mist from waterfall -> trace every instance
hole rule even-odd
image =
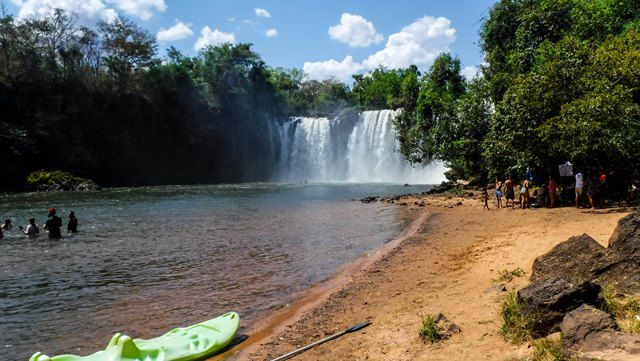
[[[445,180],[443,173],[447,170],[440,162],[412,166],[399,151],[399,144],[393,124],[393,120],[400,110],[363,111],[356,119],[351,119],[338,117],[333,119],[305,117],[293,118],[283,124],[280,130],[280,174],[278,180],[288,182],[312,181],[317,182],[391,183],[436,184]]]

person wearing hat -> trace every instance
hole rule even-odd
[[[55,208],[50,208],[49,213],[49,217],[45,225],[44,229],[48,231],[48,235],[50,239],[57,239],[61,238],[61,232],[62,222],[61,218],[57,216]]]

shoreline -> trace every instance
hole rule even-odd
[[[627,214],[626,209],[597,211],[569,208],[529,210],[507,209],[486,211],[478,199],[436,195],[400,198],[392,203],[409,207],[424,202],[427,208],[420,208],[421,215],[411,226],[412,232],[406,232],[395,240],[392,249],[386,244],[360,269],[353,264],[342,269],[336,275],[337,284],[331,282],[312,287],[301,304],[295,303],[278,312],[282,315],[279,326],[262,328],[265,332],[251,335],[247,341],[214,360],[267,360],[342,330],[356,323],[367,321],[374,323],[368,328],[318,347],[296,357],[297,360],[333,359],[338,360],[403,360],[424,359],[447,360],[454,354],[459,359],[501,359],[527,355],[526,345],[518,347],[506,343],[499,335],[498,299],[503,290],[520,287],[527,283],[533,260],[570,236],[587,232],[601,243],[606,243],[619,218]],[[422,316],[442,311],[463,330],[451,339],[435,345],[425,344],[418,336]],[[504,284],[495,282],[499,270],[522,268],[527,274]]]
[[[287,304],[273,314],[262,316],[252,323],[247,332],[249,337],[243,342],[224,353],[207,359],[213,361],[225,361],[251,359],[252,354],[258,352],[260,346],[284,332],[311,310],[325,302],[332,294],[347,287],[354,277],[366,272],[384,257],[400,246],[404,240],[417,234],[428,222],[432,214],[422,209],[411,209],[418,213],[415,218],[407,228],[397,236],[375,249],[370,253],[361,256],[339,268],[332,276],[291,297],[292,302]]]

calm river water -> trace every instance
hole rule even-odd
[[[0,242],[0,360],[27,360],[36,350],[51,356],[62,353],[89,354],[105,347],[113,333],[122,332],[134,337],[155,337],[174,327],[203,321],[231,310],[239,311],[244,329],[258,317],[291,301],[291,295],[329,277],[337,268],[378,247],[401,233],[411,221],[412,215],[402,207],[360,203],[352,200],[368,195],[385,195],[424,191],[427,187],[408,187],[385,185],[323,184],[301,185],[246,184],[242,185],[176,186],[108,190],[82,193],[25,193],[0,195],[0,219],[12,218],[14,226],[25,225],[32,215],[40,225],[45,222],[48,208],[54,206],[66,225],[66,214],[73,209],[79,219],[79,233],[56,242],[48,240],[45,233],[33,241],[14,232],[7,232]]]

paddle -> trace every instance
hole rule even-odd
[[[365,322],[350,327],[345,330],[325,338],[303,347],[281,356],[276,358],[270,361],[279,361],[286,360],[293,357],[314,347],[324,343],[331,340],[335,339],[349,333],[355,332],[369,326],[372,322]]]

